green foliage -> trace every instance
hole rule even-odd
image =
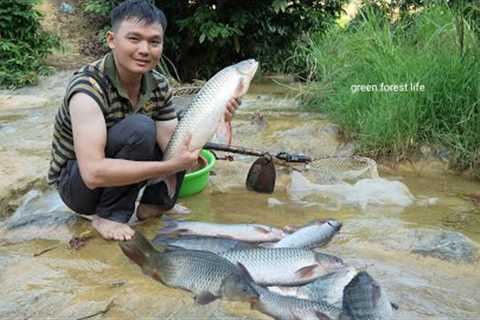
[[[155,1],[159,8],[165,11],[169,23],[165,40],[164,55],[173,62],[183,80],[209,77],[220,68],[244,58],[254,58],[260,61],[262,71],[279,71],[296,72],[304,69],[304,63],[288,59],[293,55],[298,42],[313,32],[320,32],[335,22],[341,12],[341,6],[348,0],[307,1],[293,0],[268,0],[258,1],[250,0],[240,1],[228,0],[178,1],[171,0],[167,1]],[[107,13],[118,0],[110,1],[87,0],[88,12]]]
[[[394,25],[388,24],[372,12],[357,26],[354,32],[333,28],[326,36],[316,35],[298,58],[304,57],[308,61],[319,82],[311,83],[305,102],[314,109],[328,112],[334,120],[344,127],[346,136],[358,140],[360,144],[360,151],[375,156],[391,155],[400,158],[414,152],[423,144],[431,144],[448,148],[452,165],[460,169],[473,169],[480,177],[480,148],[478,141],[480,130],[480,45],[472,29],[465,29],[463,55],[459,54],[457,36],[456,13],[447,6],[435,5],[422,10],[410,19],[401,20]],[[386,89],[385,85],[399,85],[398,90],[407,89],[403,92],[394,92],[393,86]],[[411,88],[418,84],[424,86],[424,90]]]
[[[37,80],[39,74],[47,72],[48,68],[42,63],[42,59],[49,53],[58,42],[54,37],[42,31],[39,21],[41,15],[33,8],[35,0],[2,0],[0,3],[0,62],[0,85],[15,86],[20,86],[33,83]]]
[[[116,1],[95,0],[88,0],[85,5],[84,8],[85,12],[95,14],[99,16],[106,17],[108,17],[115,2]]]

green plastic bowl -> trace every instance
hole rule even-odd
[[[205,189],[208,184],[209,172],[214,166],[216,161],[215,157],[213,153],[207,150],[203,149],[199,155],[207,160],[207,165],[199,170],[186,174],[184,178],[183,182],[180,188],[179,195],[180,198],[189,196],[200,192]]]

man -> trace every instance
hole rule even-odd
[[[106,239],[129,240],[135,232],[126,224],[135,210],[135,201],[139,191],[149,179],[176,174],[177,180],[177,194],[186,171],[196,163],[200,150],[190,150],[190,138],[184,141],[182,151],[177,158],[162,162],[162,154],[177,124],[176,113],[172,105],[171,89],[165,77],[153,70],[160,60],[167,22],[163,12],[145,0],[130,0],[122,2],[111,13],[112,30],[107,35],[107,42],[112,52],[101,59],[84,67],[74,74],[67,87],[63,104],[56,115],[50,168],[48,176],[49,183],[56,185],[62,199],[76,213],[92,215],[92,226]],[[139,220],[160,214],[174,206],[177,195],[170,199],[164,182],[145,188],[137,214]],[[225,113],[226,120],[230,120],[239,103],[233,99],[227,103]]]

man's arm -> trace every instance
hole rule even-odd
[[[98,104],[90,97],[83,93],[77,93],[71,98],[69,106],[73,133],[75,151],[79,166],[81,175],[87,187],[91,189],[101,187],[120,186],[132,184],[186,169],[193,165],[197,158],[198,152],[190,152],[189,147],[190,141],[186,141],[184,150],[178,158],[167,161],[136,161],[108,158],[105,157],[105,150],[107,138],[107,130],[105,120]]]

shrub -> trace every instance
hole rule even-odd
[[[348,0],[309,1],[291,0],[236,1],[232,0],[180,1],[156,1],[157,5],[164,10],[169,21],[165,42],[164,55],[175,64],[183,80],[208,77],[220,68],[244,58],[254,58],[260,61],[263,71],[286,71],[295,72],[304,69],[304,64],[290,60],[298,41],[314,32],[325,30],[341,14],[341,5]],[[119,3],[119,0],[110,1],[88,0],[86,10],[92,13],[106,15],[114,4]]]
[[[473,169],[480,174],[480,148],[477,141],[480,136],[480,92],[478,85],[480,81],[480,48],[478,40],[471,29],[466,29],[464,36],[464,52],[460,55],[457,32],[456,15],[449,7],[439,5],[426,8],[411,19],[398,22],[395,26],[385,23],[374,14],[369,14],[356,28],[354,32],[337,29],[332,29],[325,37],[321,35],[314,39],[304,53],[320,81],[309,86],[309,104],[313,109],[326,111],[340,124],[344,127],[347,137],[357,139],[360,144],[360,151],[375,156],[393,155],[398,158],[406,156],[423,144],[431,144],[447,147],[454,166],[460,169]],[[408,92],[394,92],[381,89],[381,83],[402,85],[407,83]],[[409,85],[418,83],[424,86],[424,91],[414,90]],[[357,85],[376,85],[369,89]]]
[[[40,18],[40,13],[33,8],[36,0],[1,0],[0,5],[0,85],[13,86],[20,86],[33,83],[37,80],[39,74],[45,73],[48,69],[41,61],[53,48],[58,43],[56,39],[42,30],[39,22]]]

